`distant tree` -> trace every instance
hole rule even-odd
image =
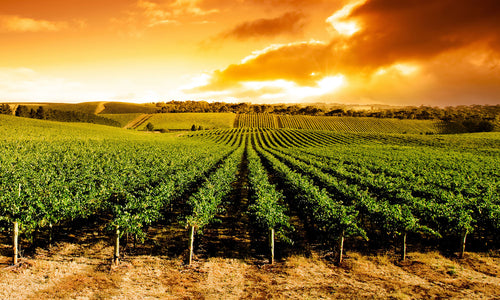
[[[0,114],[12,114],[12,108],[11,110],[10,105],[6,104],[2,104],[0,107]]]
[[[339,108],[340,109],[334,109],[325,114],[327,116],[343,116],[344,114],[345,113],[343,109]]]
[[[196,131],[197,130],[197,126],[193,124],[191,128],[191,131]]]
[[[46,112],[43,106],[39,106],[37,110],[36,111],[35,118],[40,119],[47,119]]]
[[[19,105],[16,110],[15,115],[19,117],[30,117],[30,113],[29,109],[25,106],[23,105]]]
[[[204,130],[203,126],[199,125],[201,126],[198,126],[198,130]]]
[[[495,127],[493,123],[488,121],[467,120],[462,122],[462,125],[466,128],[468,132],[489,132],[493,131]]]
[[[298,105],[291,105],[293,106],[288,106],[286,109],[286,113],[293,115],[294,115],[298,114],[300,110],[300,106]]]
[[[274,113],[283,114],[281,113],[286,113],[287,109],[287,106],[283,104],[278,104],[280,105],[275,105],[272,112]]]
[[[237,104],[236,108],[238,113],[249,113],[250,109],[250,107],[248,103],[241,103]]]
[[[273,108],[271,105],[263,104],[261,105],[260,106],[260,111],[263,113],[267,113],[272,112]]]
[[[154,126],[151,122],[148,122],[147,126],[146,124],[146,130],[148,131],[152,131],[154,130]]]

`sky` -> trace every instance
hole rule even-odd
[[[447,106],[451,105],[500,104],[500,0],[195,0],[0,0],[0,102],[70,102],[103,101],[151,102],[177,100],[194,100],[263,103],[327,103]]]

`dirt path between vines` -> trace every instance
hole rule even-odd
[[[201,257],[210,257],[235,258],[242,259],[256,256],[255,245],[260,239],[253,228],[250,219],[249,209],[248,164],[246,153],[244,153],[233,186],[232,192],[222,206],[226,209],[215,217],[221,222],[214,222],[208,225],[202,236],[199,236],[199,248],[194,251]]]

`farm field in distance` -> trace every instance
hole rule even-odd
[[[162,128],[170,130],[190,130],[193,124],[198,127],[201,126],[205,129],[228,128],[232,128],[233,126],[235,115],[234,113],[164,113],[160,114],[155,114],[145,123],[138,127],[139,130],[144,129],[148,121],[151,122],[155,128]]]
[[[271,117],[264,115],[223,114],[155,114],[135,131],[101,125],[44,121],[0,115],[0,229],[0,269],[0,298],[132,298],[138,295],[143,297],[240,298],[351,298],[364,297],[406,299],[411,298],[489,298],[500,294],[500,258],[498,237],[500,233],[500,133],[438,134],[444,131],[438,122],[429,121],[360,119],[357,124],[347,118],[329,123],[319,117]],[[155,134],[141,131],[148,121],[158,128],[187,130],[193,125],[215,129]],[[12,266],[12,239],[15,222],[19,231],[19,265]],[[126,115],[114,115],[121,125],[134,119]]]

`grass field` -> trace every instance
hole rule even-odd
[[[48,143],[55,141],[66,140],[129,140],[133,141],[170,139],[175,134],[152,134],[144,132],[125,130],[120,128],[108,126],[85,123],[72,123],[49,121],[44,121],[35,119],[14,117],[0,114],[0,136],[3,141],[38,141]]]
[[[100,116],[114,120],[120,123],[121,127],[123,127],[136,118],[141,115],[143,115],[140,113],[127,113],[123,114],[99,114],[99,116]]]
[[[191,130],[192,125],[201,126],[205,129],[222,128],[232,128],[234,122],[235,114],[231,113],[163,113],[161,114],[154,114],[147,122],[136,129],[140,130],[144,129],[147,123],[151,122],[156,129],[183,130]]]
[[[157,107],[152,104],[140,104],[120,102],[105,102],[104,105],[104,109],[99,113],[106,114],[118,114],[139,113],[154,113],[157,111]]]

